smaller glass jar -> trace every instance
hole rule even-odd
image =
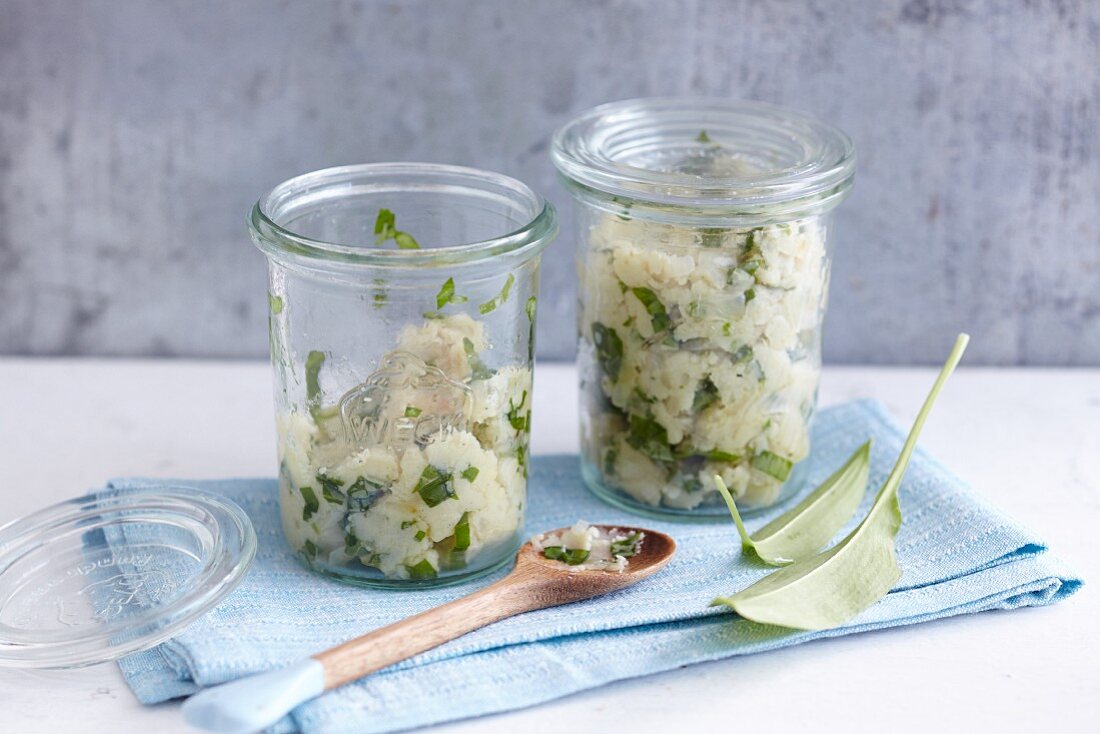
[[[286,539],[311,568],[344,581],[373,586],[433,586],[481,574],[511,559],[520,542],[526,501],[527,455],[531,416],[534,337],[540,254],[556,233],[555,210],[523,183],[491,172],[435,164],[398,163],[350,166],[317,171],[284,182],[260,199],[249,216],[252,238],[269,259],[270,340],[275,379],[281,512]]]
[[[577,203],[582,473],[589,488],[602,498],[645,515],[729,518],[713,481],[718,474],[745,510],[767,507],[790,495],[802,481],[799,463],[807,456],[821,362],[821,330],[829,281],[828,214],[850,191],[855,163],[853,144],[841,131],[796,112],[764,104],[724,100],[646,99],[610,103],[586,112],[557,131],[552,148],[553,160]]]

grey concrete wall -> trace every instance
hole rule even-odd
[[[865,0],[804,2],[695,0],[520,0],[368,2],[200,2],[0,0],[0,354],[52,354],[252,356],[266,353],[264,263],[245,237],[244,213],[260,192],[290,175],[333,164],[377,160],[434,160],[481,166],[519,176],[544,192],[568,215],[568,204],[547,160],[548,135],[573,113],[602,101],[641,95],[699,93],[769,100],[805,109],[837,123],[853,135],[862,155],[856,191],[840,211],[827,354],[833,362],[930,363],[940,360],[957,329],[974,334],[970,363],[1100,365],[1100,2]],[[569,258],[553,257],[545,270],[539,352],[544,358],[571,356],[573,288]],[[568,223],[559,247],[572,246]]]

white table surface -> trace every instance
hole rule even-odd
[[[779,651],[689,667],[651,677],[622,682],[529,709],[433,728],[431,732],[584,732],[803,731],[1100,731],[1100,605],[1095,586],[1086,585],[1074,598],[1054,607],[973,615],[905,628],[810,643]],[[205,478],[275,474],[269,366],[256,362],[0,360],[0,523],[123,475]],[[922,444],[1018,520],[1028,523],[1088,581],[1100,582],[1100,370],[1002,370],[962,368],[944,392],[923,435]],[[68,673],[0,671],[0,733],[77,732],[188,732],[174,703],[145,708],[136,703],[113,664]],[[826,368],[821,393],[823,405],[863,396],[881,399],[902,421],[910,422],[931,381],[933,369]],[[541,453],[577,451],[575,381],[572,366],[546,364],[537,369],[532,450]]]

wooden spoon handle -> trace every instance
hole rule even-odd
[[[531,593],[531,587],[513,574],[477,592],[371,632],[313,656],[324,668],[326,691],[433,648],[467,633],[505,618],[546,605],[546,601]]]

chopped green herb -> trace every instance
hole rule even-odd
[[[754,277],[762,262],[760,259],[752,259],[741,264],[740,269],[745,272]]]
[[[456,295],[453,276],[444,283],[436,297],[437,309],[443,309],[448,303],[460,304],[468,301],[467,296]]]
[[[317,482],[323,486],[332,488],[338,491],[343,486],[344,482],[339,479],[331,477],[324,473],[317,473],[316,478]]]
[[[419,249],[420,245],[412,236],[405,232],[395,232],[394,236],[394,240],[400,249]]]
[[[666,462],[674,462],[674,456],[669,443],[666,429],[653,419],[635,414],[631,414],[629,418],[629,433],[627,439],[627,443],[640,452],[657,461]]]
[[[743,252],[747,253],[756,248],[756,234],[763,232],[763,227],[757,227],[750,230],[747,234],[746,241],[744,247]]]
[[[700,454],[703,458],[709,461],[719,462],[736,463],[740,461],[741,457],[733,453],[717,450],[712,450]]]
[[[477,354],[473,343],[468,337],[464,337],[463,342],[464,350],[466,354],[468,363],[471,367],[472,373],[471,377],[475,380],[482,380],[489,379],[493,374],[493,370],[487,367]]]
[[[581,549],[571,549],[560,546],[549,546],[542,549],[542,555],[548,559],[560,561],[569,565],[581,565],[589,556],[589,551]]]
[[[603,464],[603,471],[605,475],[615,475],[615,466],[618,456],[618,450],[613,446],[607,449],[604,455]]]
[[[479,311],[483,316],[493,311],[507,300],[510,294],[510,291],[515,281],[514,275],[510,272],[500,293],[495,297],[489,301],[484,303],[479,306]]]
[[[470,535],[469,512],[464,512],[454,529],[454,545],[453,547],[455,551],[464,551],[469,548],[471,542]]]
[[[439,552],[441,568],[448,570],[460,569],[466,567],[466,552],[461,550],[455,550],[453,549],[448,551],[444,550]]]
[[[308,353],[305,363],[305,378],[306,400],[310,413],[316,424],[322,419],[321,397],[321,389],[319,381],[319,373],[325,361],[326,357],[324,352],[314,350]]]
[[[751,463],[754,468],[780,481],[785,481],[788,477],[793,465],[791,461],[768,450],[764,450],[754,456]]]
[[[422,530],[418,530],[415,534],[414,537],[417,542],[422,541],[427,535],[426,531]]]
[[[723,335],[728,337],[732,335],[731,334],[732,326],[730,322],[725,322],[722,327]]]
[[[424,559],[413,566],[405,566],[411,579],[429,579],[437,577],[437,569],[426,559]]]
[[[700,229],[700,242],[703,247],[710,248],[716,248],[721,247],[724,238],[728,230],[718,227],[708,227]]]
[[[565,549],[561,546],[550,546],[543,548],[542,555],[551,560],[560,560],[564,557]]]
[[[466,469],[459,474],[469,482],[474,482],[479,474],[479,469],[476,467],[471,465]]]
[[[607,327],[598,322],[593,322],[591,327],[597,359],[602,370],[612,382],[616,381],[622,366],[623,356],[623,342],[613,327]]]
[[[704,143],[704,144],[712,142],[706,130],[701,130],[694,140],[697,142]]]
[[[744,295],[746,304],[756,298],[756,294],[754,288],[750,288],[745,291]]]
[[[352,557],[360,556],[365,550],[350,525],[345,526],[345,527],[345,554]]]
[[[374,233],[377,238],[376,244],[380,244],[391,237],[395,229],[395,215],[390,209],[381,208],[377,214],[374,229]]]
[[[401,529],[406,529],[412,527],[416,525],[416,521],[412,520],[408,520],[402,522],[400,526]]]
[[[632,557],[637,554],[642,537],[639,532],[633,532],[623,538],[612,540],[610,546],[610,551],[613,556],[620,556],[626,558]]]
[[[312,487],[304,486],[299,490],[304,500],[303,512],[302,517],[303,521],[308,521],[314,514],[318,512],[320,506],[319,501]]]
[[[331,485],[322,485],[322,498],[329,503],[343,505],[345,501],[346,497],[341,490]]]
[[[683,482],[683,488],[686,492],[691,493],[701,491],[703,487],[702,483],[697,477],[693,477]]]
[[[284,302],[282,298],[269,292],[268,295],[269,306],[272,314],[278,315],[284,310]]]
[[[452,476],[448,473],[441,472],[429,464],[423,471],[414,491],[418,493],[426,504],[430,507],[434,507],[451,498],[457,499],[457,495],[454,491],[452,484]]]
[[[422,414],[422,410],[420,408],[413,406],[407,406],[404,412],[404,416],[410,418],[414,418],[418,417]]]
[[[376,291],[373,295],[373,304],[375,308],[382,308],[387,303],[388,297],[387,293],[385,289],[386,284],[386,280],[382,278],[377,278],[373,280]]]
[[[376,245],[380,245],[389,240],[393,239],[400,249],[419,249],[419,243],[409,234],[396,229],[396,221],[394,213],[390,210],[384,208],[379,210],[375,223],[374,230],[376,237]]]
[[[524,478],[526,479],[528,475],[527,466],[527,448],[523,443],[516,447],[516,454],[517,462],[522,469]]]
[[[588,558],[590,554],[590,550],[578,549],[565,549],[563,554],[560,560],[564,562],[568,565],[574,566],[583,564]]]
[[[653,329],[655,333],[660,333],[669,329],[671,325],[671,321],[663,304],[655,293],[651,289],[643,287],[637,287],[630,289],[637,299],[641,302],[650,316]]]
[[[348,507],[350,511],[361,512],[366,511],[379,499],[389,492],[384,485],[368,480],[360,475],[353,484],[347,489]]]
[[[531,295],[526,302],[525,309],[529,322],[528,356],[530,361],[534,359],[535,343],[535,329],[537,298]]]
[[[692,412],[697,414],[705,410],[719,400],[719,392],[717,387],[708,376],[701,382],[697,388],[693,399]]]
[[[514,430],[521,432],[529,430],[530,426],[530,409],[525,413],[520,412],[527,400],[527,392],[525,389],[522,394],[520,403],[517,406],[510,397],[509,400],[509,409],[506,415],[508,421]]]
[[[318,548],[312,540],[306,540],[301,549],[306,558],[310,560],[314,560],[318,553]]]

